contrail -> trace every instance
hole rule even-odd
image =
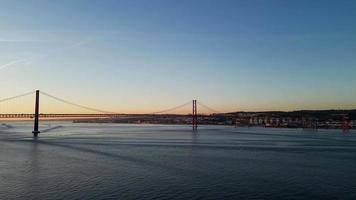
[[[9,43],[30,43],[34,42],[32,43],[41,42],[53,42],[50,40],[34,40],[18,39],[6,39],[0,38],[0,42]]]
[[[87,44],[92,41],[90,39],[86,39],[78,42],[74,43],[71,45],[63,48],[57,49],[54,51],[52,52],[55,53],[61,51],[67,50],[69,49],[76,48]],[[34,60],[34,58],[31,58],[29,59],[15,60],[5,64],[1,65],[0,66],[0,70],[2,70],[6,68],[11,67],[19,63],[24,63],[28,62],[32,60]],[[0,42],[20,42],[21,40],[5,40],[0,39]],[[45,58],[51,56],[49,55],[42,55],[44,56],[40,56],[40,58]],[[25,41],[26,40],[22,40],[23,41]]]
[[[24,62],[27,62],[29,60],[14,60],[16,61],[12,61],[8,63],[1,65],[0,66],[0,70],[13,66],[16,64]]]
[[[72,44],[72,45],[69,46],[62,49],[70,49],[82,46],[87,44],[91,42],[93,40],[91,39],[85,39],[83,40],[82,40]]]

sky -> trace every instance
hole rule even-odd
[[[356,108],[356,25],[356,1],[347,0],[176,0],[29,0],[0,0],[0,99],[24,93],[38,89],[73,102],[104,110],[129,113],[146,113],[173,107],[195,99],[221,112],[234,111],[252,111],[316,109],[347,109]],[[52,105],[64,112],[69,108]],[[16,105],[12,109],[20,109]]]

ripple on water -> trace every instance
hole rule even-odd
[[[198,133],[193,133],[187,126],[146,126],[107,124],[76,124],[57,122],[41,128],[47,128],[37,140],[33,140],[31,133],[32,124],[25,122],[9,124],[11,128],[0,128],[0,199],[312,199],[356,199],[356,134],[352,130],[347,136],[338,130],[319,131],[311,133],[296,129],[274,129],[218,127],[202,126]]]

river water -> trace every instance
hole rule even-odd
[[[197,133],[192,132],[190,126],[107,124],[76,124],[65,122],[54,122],[42,124],[41,130],[49,130],[42,132],[37,140],[33,139],[31,134],[32,122],[8,122],[0,127],[0,199],[148,199],[351,199],[356,199],[356,131],[345,133],[339,130],[320,130],[245,128],[238,128],[223,126],[200,126]]]

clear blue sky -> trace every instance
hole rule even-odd
[[[346,108],[356,108],[356,1],[348,0],[174,0],[129,0],[125,1],[115,0],[41,0],[0,0],[0,98],[39,89],[72,101],[103,109],[121,112],[144,112],[167,108],[196,98],[216,109],[224,111],[251,110],[280,110]]]

